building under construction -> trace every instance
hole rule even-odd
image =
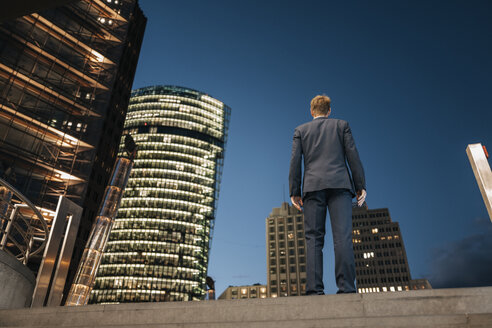
[[[54,210],[60,195],[65,196],[84,208],[80,227],[65,290],[69,288],[99,204],[116,158],[146,22],[137,0],[78,0],[62,6],[34,13],[5,22],[0,25],[0,176],[7,180],[45,213]],[[34,259],[28,265],[35,273],[40,260]]]

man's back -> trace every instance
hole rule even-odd
[[[291,187],[291,194],[300,194],[300,172],[301,154],[304,158],[304,175],[302,193],[330,188],[341,188],[351,190],[352,194],[355,194],[351,178],[346,163],[346,159],[350,166],[354,179],[356,190],[365,189],[364,172],[351,133],[349,125],[346,121],[324,117],[317,117],[317,118],[296,128],[294,134],[293,148],[289,178]],[[292,190],[293,187],[298,190]]]

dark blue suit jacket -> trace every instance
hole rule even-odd
[[[299,126],[295,129],[294,134],[289,176],[289,184],[290,196],[303,196],[308,192],[321,190],[329,188],[345,188],[350,190],[355,197],[355,191],[366,189],[364,172],[348,122],[341,120],[324,117],[319,117],[309,122]],[[303,184],[301,190],[301,168],[302,156],[304,160],[304,171]],[[347,161],[352,173],[351,178],[347,165]]]

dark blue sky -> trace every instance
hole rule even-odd
[[[266,283],[265,217],[288,196],[288,171],[293,131],[296,126],[310,120],[309,103],[312,97],[323,92],[332,98],[332,117],[349,120],[366,173],[368,197],[367,202],[370,208],[388,207],[394,221],[399,221],[413,278],[428,278],[436,288],[466,285],[490,285],[492,277],[492,254],[486,243],[492,236],[491,224],[465,152],[466,144],[480,142],[492,148],[492,117],[490,99],[492,88],[492,1],[172,1],[140,0],[148,23],[133,88],[162,84],[185,86],[205,92],[223,101],[233,109],[209,269],[220,293],[229,285]],[[331,236],[327,236],[325,252],[325,285],[328,293],[335,293]],[[459,261],[460,256],[470,258],[461,246],[472,243],[472,254],[482,254],[477,260]],[[443,270],[445,265],[454,263],[449,270]],[[444,276],[452,270],[456,277]]]

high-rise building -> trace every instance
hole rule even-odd
[[[263,298],[267,298],[267,286],[258,283],[253,285],[237,286],[229,286],[219,297],[219,299],[240,299]]]
[[[217,205],[230,113],[230,108],[220,101],[204,93],[191,89],[173,86],[155,86],[133,90],[124,129],[124,134],[131,134],[139,148],[133,169],[98,272],[90,303],[140,302],[152,301],[178,301],[203,299],[205,293],[209,251]]]
[[[31,14],[1,23],[0,29],[0,174],[36,205],[47,210],[55,209],[59,195],[65,196],[84,208],[65,291],[69,288],[98,207],[115,161],[146,23],[146,19],[138,5],[138,0],[77,0],[65,5]],[[40,260],[32,259],[28,265],[35,272]]]
[[[294,207],[284,202],[280,208],[273,208],[272,212],[266,220],[267,267],[267,275],[268,297],[279,297],[299,295],[305,295],[306,275],[306,260],[303,213],[299,211]]]
[[[360,207],[354,206],[352,212],[353,232],[352,230],[354,254],[356,265],[356,271],[357,289],[359,293],[385,292],[406,291],[404,290],[431,288],[427,280],[423,279],[416,280],[412,280],[402,236],[400,230],[398,222],[392,222],[388,208],[376,209],[368,209],[367,206]]]

